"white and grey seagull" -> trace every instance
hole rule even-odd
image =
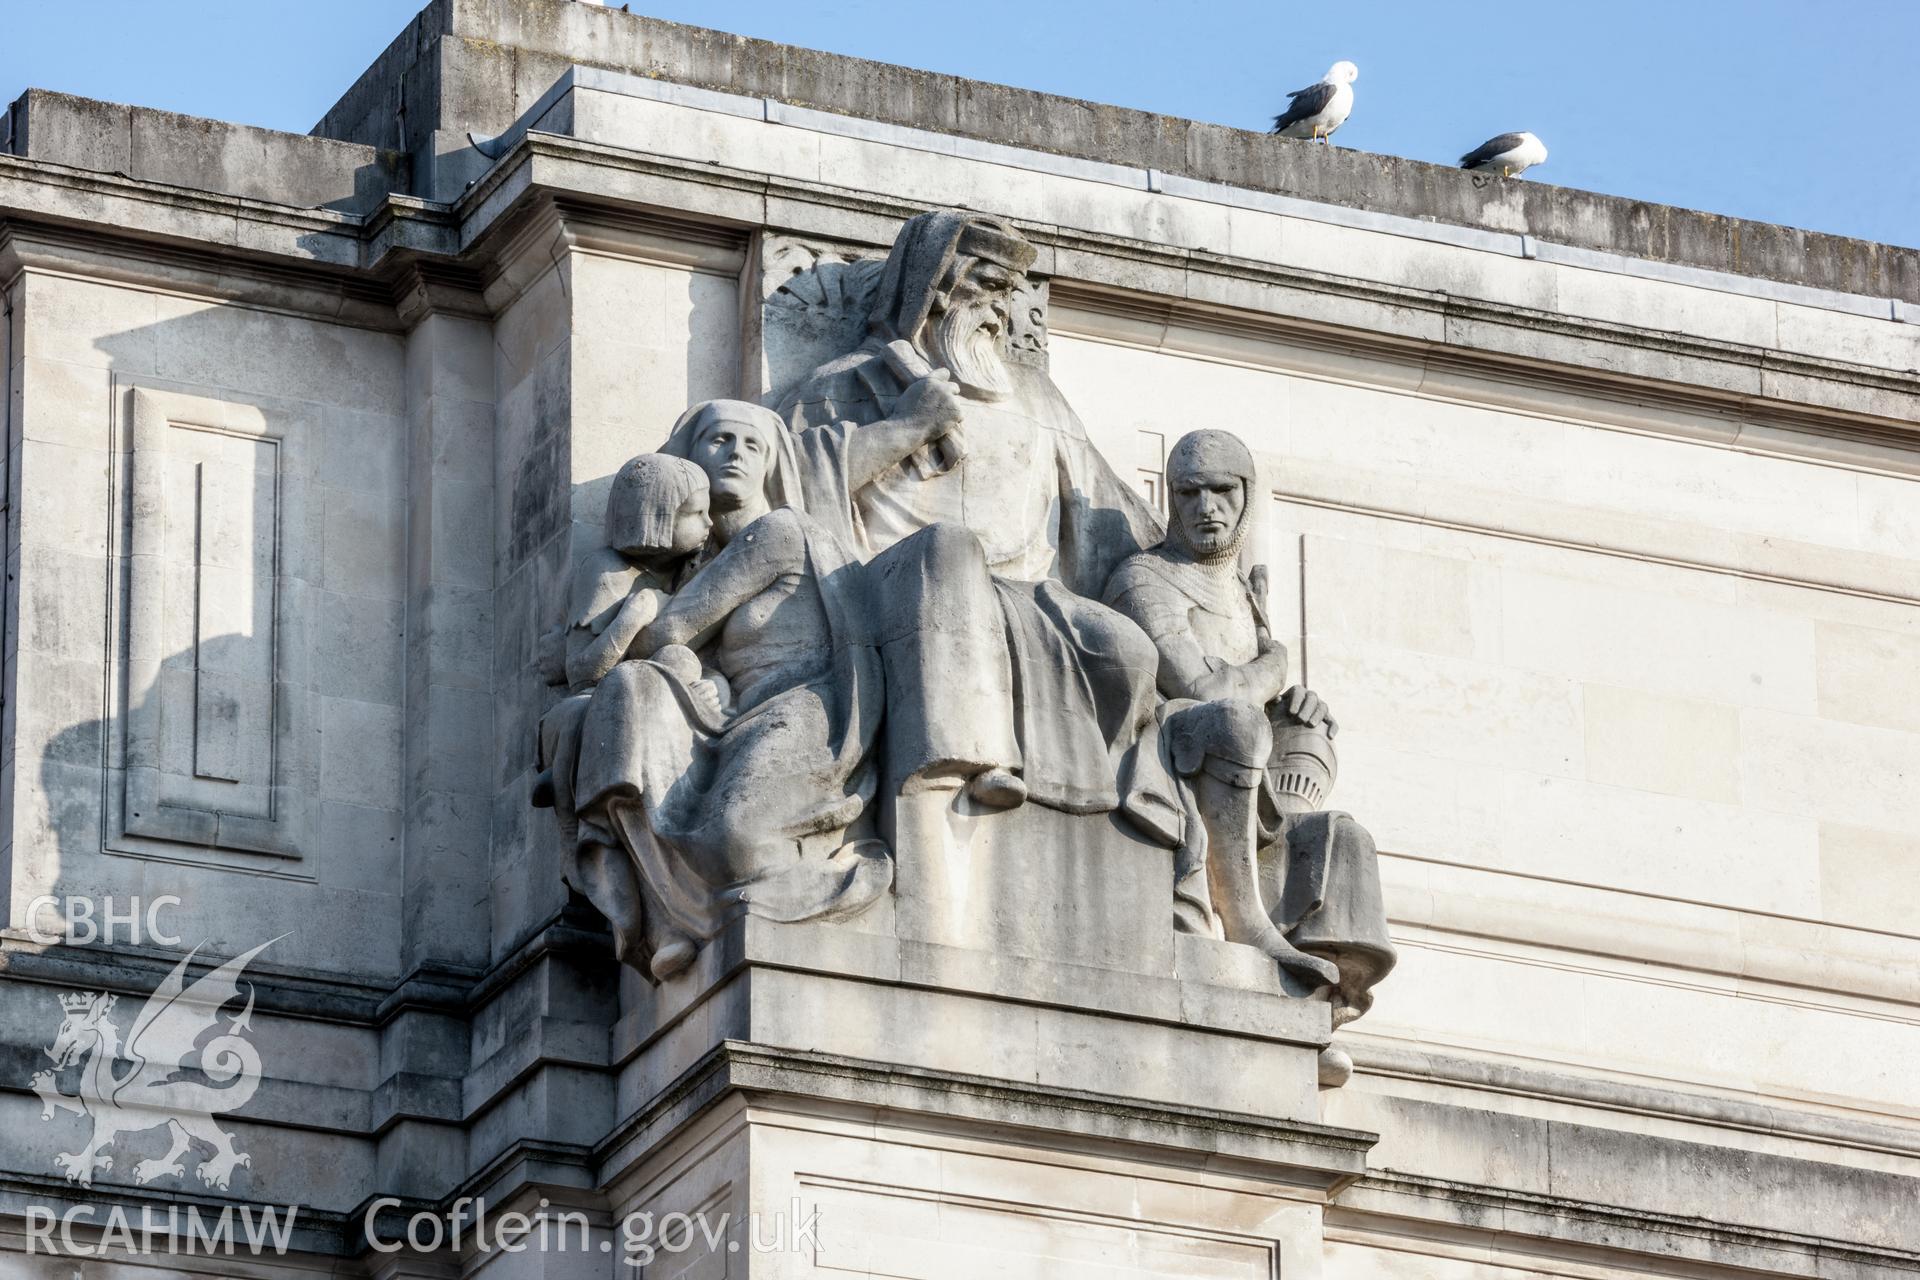
[[[1335,62],[1320,81],[1289,94],[1290,106],[1275,118],[1272,133],[1285,137],[1305,139],[1328,139],[1345,122],[1352,110],[1354,94],[1351,84],[1357,77],[1357,67],[1352,61]]]
[[[1486,173],[1489,177],[1496,169],[1503,178],[1518,177],[1528,169],[1545,162],[1548,155],[1547,149],[1533,133],[1522,131],[1498,135],[1461,157],[1459,164],[1462,169]]]

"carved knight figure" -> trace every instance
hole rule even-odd
[[[1268,630],[1261,593],[1239,561],[1253,516],[1254,460],[1243,443],[1227,431],[1193,431],[1177,442],[1166,463],[1171,516],[1164,541],[1124,562],[1108,584],[1107,600],[1146,629],[1159,653],[1159,686],[1169,700],[1163,731],[1175,772],[1189,780],[1205,840],[1188,839],[1176,867],[1176,927],[1262,947],[1306,985],[1331,985],[1335,1027],[1362,1015],[1372,1002],[1371,987],[1393,967],[1373,841],[1348,815],[1319,808],[1334,778],[1336,724],[1315,694],[1287,683],[1287,653]]]
[[[811,452],[851,446],[896,410],[914,385],[938,370],[960,390],[959,426],[846,489],[854,535],[871,561],[889,675],[886,751],[889,785],[898,790],[964,784],[977,801],[1000,808],[1032,800],[1071,813],[1123,810],[1162,839],[1178,821],[1177,800],[1130,776],[1129,756],[1156,703],[1153,648],[1134,625],[1096,600],[1114,564],[1158,535],[1156,517],[1095,451],[1082,425],[1043,370],[1006,359],[1011,301],[1036,253],[1018,231],[997,219],[938,209],[910,219],[890,250],[860,347],[816,370],[784,397],[779,410]],[[822,468],[830,479],[851,471]]]

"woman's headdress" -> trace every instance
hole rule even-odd
[[[792,432],[785,421],[771,409],[745,400],[715,399],[691,406],[675,424],[660,453],[691,460],[695,445],[704,433],[725,422],[762,428],[771,446],[764,481],[769,508],[790,507],[805,511],[798,459]]]

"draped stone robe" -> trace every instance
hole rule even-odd
[[[1015,393],[1001,403],[964,402],[960,465],[938,470],[910,457],[849,496],[855,536],[870,557],[888,671],[887,768],[891,784],[910,789],[924,778],[963,775],[998,765],[1020,773],[1034,802],[1075,813],[1122,809],[1161,837],[1178,821],[1178,800],[1163,787],[1131,776],[1128,753],[1154,716],[1156,652],[1137,626],[1093,598],[1118,560],[1159,536],[1156,517],[1095,450],[1076,416],[1044,372],[1014,364]],[[876,338],[822,368],[786,398],[780,410],[814,459],[829,455],[850,433],[887,418],[910,383]]]
[[[720,630],[703,652],[731,684],[734,705],[716,715],[693,693],[703,665],[691,651],[673,644],[647,658],[622,660],[592,691],[560,705],[585,704],[557,731],[579,748],[565,753],[566,792],[577,803],[569,879],[611,922],[618,956],[646,973],[655,950],[672,937],[706,940],[740,909],[778,920],[812,919],[859,911],[885,892],[893,865],[883,842],[852,830],[867,813],[879,781],[876,748],[886,682],[870,625],[874,612],[863,565],[854,547],[842,452],[820,448],[828,437],[797,440],[775,421],[778,436],[764,483],[771,510],[717,550],[710,546],[690,560],[661,618],[707,619]],[[699,405],[676,428],[662,452],[690,456]],[[764,572],[771,579],[735,604],[728,600]],[[805,507],[808,488],[822,501],[817,519]]]
[[[715,716],[691,693],[701,666],[685,649],[621,662],[595,689],[582,717],[576,783],[579,834],[572,880],[611,921],[622,955],[649,955],[663,927],[695,940],[711,937],[737,907],[783,921],[861,909],[886,889],[892,868],[880,841],[846,838],[875,792],[874,752],[884,679],[868,631],[864,573],[840,539],[798,509],[779,508],[749,526],[681,590],[667,610],[697,606],[704,575],[720,574],[755,542],[791,545],[796,551],[772,583],[727,615],[712,654],[734,685],[735,706]],[[632,865],[606,858],[616,839]]]

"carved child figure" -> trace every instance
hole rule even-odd
[[[1287,687],[1287,651],[1270,635],[1255,578],[1240,567],[1241,548],[1251,524],[1254,462],[1244,444],[1229,432],[1193,431],[1176,444],[1166,464],[1172,517],[1164,541],[1120,565],[1107,586],[1107,602],[1139,623],[1159,650],[1159,686],[1168,699],[1188,700],[1165,717],[1174,770],[1189,779],[1204,828],[1203,855],[1176,869],[1176,927],[1259,946],[1303,982],[1333,986],[1334,1026],[1359,1016],[1373,1002],[1368,989],[1392,967],[1395,956],[1387,935],[1374,846],[1366,831],[1345,814],[1318,811],[1333,778],[1335,723],[1318,697],[1302,686]]]
[[[564,644],[562,679],[551,679],[577,693],[590,689],[619,662],[640,630],[656,617],[675,587],[676,570],[707,541],[712,522],[706,475],[688,460],[657,453],[640,455],[628,461],[615,476],[609,493],[605,531],[608,542],[580,561],[574,577],[570,622],[560,637]]]

